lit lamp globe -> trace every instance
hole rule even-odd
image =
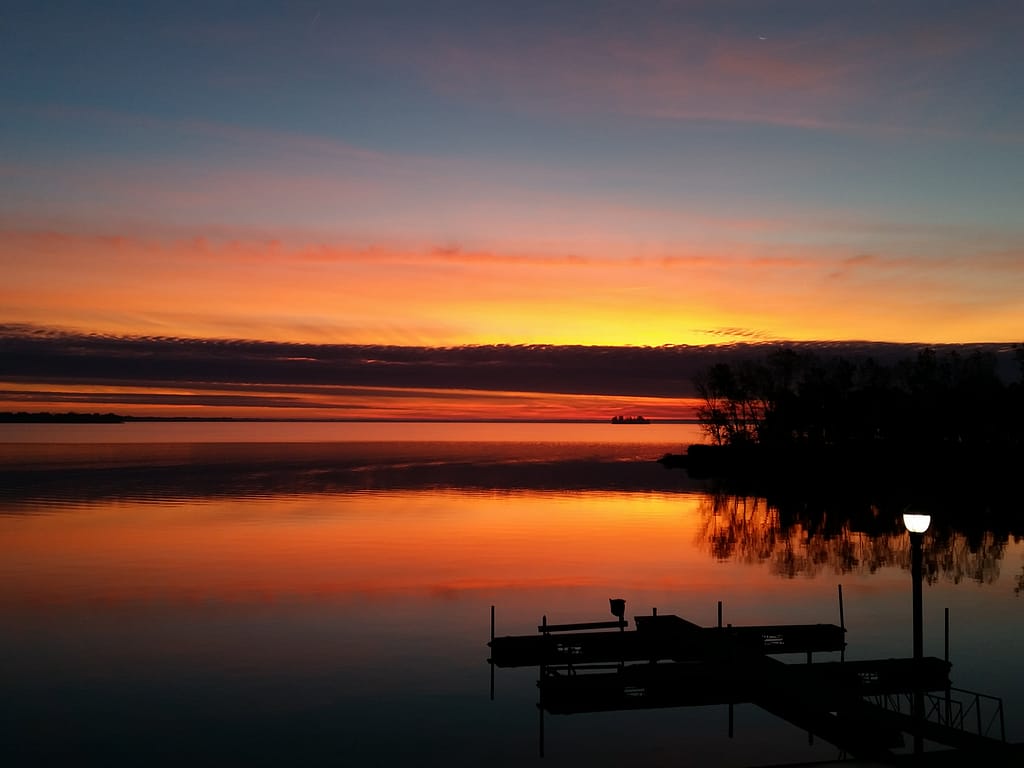
[[[903,515],[903,521],[906,528],[910,533],[918,534],[922,534],[926,532],[930,524],[931,516],[926,514],[907,513]]]

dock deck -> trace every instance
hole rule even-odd
[[[601,622],[538,626],[538,634],[496,637],[490,641],[491,660],[497,667],[516,667],[558,664],[586,664],[615,661],[624,662],[670,660],[680,662],[749,655],[771,655],[842,651],[845,646],[845,629],[832,624],[702,627],[672,614],[656,615],[634,617],[636,630],[626,631],[624,621],[618,630],[607,631],[602,628],[615,622]],[[562,627],[570,627],[572,631],[562,631]]]

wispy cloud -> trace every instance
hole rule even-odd
[[[140,130],[162,134],[190,135],[215,140],[229,146],[244,147],[261,152],[273,151],[279,154],[306,154],[319,160],[330,159],[351,163],[370,165],[375,169],[400,164],[402,168],[417,158],[378,151],[330,137],[285,130],[276,130],[250,125],[198,118],[181,117],[177,118],[160,117],[145,113],[110,110],[97,107],[52,103],[19,109],[32,115],[62,122],[85,123],[118,130]]]
[[[756,342],[780,341],[770,334],[760,330],[740,327],[722,327],[724,328],[694,329],[701,334],[716,339],[720,339],[727,342],[745,341]]]
[[[771,35],[758,34],[750,24],[718,25],[701,11],[662,20],[656,28],[627,18],[614,25],[593,24],[582,30],[557,29],[469,42],[451,40],[410,51],[411,58],[435,86],[460,96],[492,101],[504,107],[546,111],[622,113],[684,120],[758,123],[811,129],[878,133],[899,132],[956,134],[955,114],[940,126],[909,109],[942,99],[929,85],[944,68],[979,49],[998,20],[975,14],[950,18],[937,11],[925,15],[893,13],[880,25],[854,12],[836,17],[820,8],[806,7],[800,14],[780,10]],[[888,100],[898,85],[905,97],[882,113],[875,107]]]

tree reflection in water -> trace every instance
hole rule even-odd
[[[779,506],[762,497],[717,493],[706,496],[700,505],[701,522],[697,544],[719,560],[730,560],[748,564],[767,563],[772,573],[787,578],[822,574],[873,573],[883,568],[892,567],[908,570],[912,564],[909,537],[895,513],[890,519],[873,506],[853,520],[842,514],[838,520],[819,510],[813,514],[795,514],[781,511]],[[1009,536],[988,531],[965,534],[950,527],[934,526],[924,540],[924,578],[929,584],[941,580],[957,583],[967,580],[988,584],[997,580]],[[1024,593],[1023,573],[1017,577],[1016,593]]]

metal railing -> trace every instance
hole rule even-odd
[[[925,692],[922,696],[924,707],[922,715],[925,721],[988,739],[1006,741],[1002,698],[950,686],[944,693]],[[911,691],[892,694],[881,694],[864,697],[872,704],[888,711],[910,715],[914,714],[914,702],[916,694]],[[998,726],[998,736],[994,733]]]

